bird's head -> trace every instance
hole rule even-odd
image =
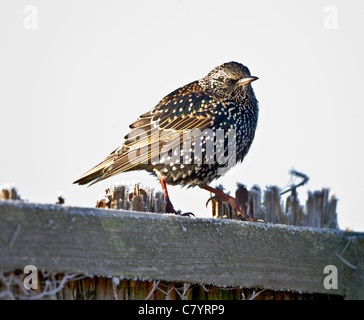
[[[229,62],[221,65],[213,69],[206,77],[202,78],[199,82],[204,89],[208,90],[221,97],[229,98],[233,98],[237,96],[241,96],[243,93],[251,88],[250,83],[258,79],[259,78],[251,75],[249,69],[241,63],[233,62]]]

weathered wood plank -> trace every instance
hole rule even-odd
[[[364,298],[364,279],[363,275],[364,255],[364,234],[328,229],[320,229],[235,221],[227,219],[210,219],[181,217],[168,215],[110,210],[24,203],[15,201],[0,202],[0,268],[7,270],[23,269],[25,265],[33,264],[40,270],[59,273],[74,273],[139,280],[147,279],[230,287],[263,288],[284,291],[313,292],[345,295],[350,298]],[[334,265],[338,268],[339,284],[338,290],[326,290],[323,285],[323,280],[327,275],[323,273],[325,265]],[[349,267],[345,261],[350,262],[356,269]]]

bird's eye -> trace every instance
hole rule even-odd
[[[225,77],[224,82],[229,85],[234,83],[238,80],[235,80],[231,78],[226,78]]]

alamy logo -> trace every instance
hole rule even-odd
[[[28,5],[24,7],[24,14],[26,15],[24,18],[23,24],[25,29],[28,30],[34,30],[38,29],[38,10],[36,6],[32,5]]]
[[[157,164],[180,164],[184,165],[195,164],[200,165],[205,164],[209,165],[218,164],[218,174],[222,175],[236,164],[236,134],[236,129],[232,128],[228,130],[220,129],[213,129],[208,128],[202,131],[198,129],[190,130],[186,129],[181,132],[175,132],[171,130],[166,130],[159,133],[158,124],[150,130],[136,129],[128,139],[128,142],[131,149],[128,152],[128,160],[131,165],[148,164],[156,165]]]
[[[323,21],[323,25],[326,30],[337,30],[338,28],[338,10],[336,6],[332,5],[327,5],[326,7],[325,5],[323,12],[325,15],[325,17]]]
[[[329,290],[334,289],[338,289],[338,272],[336,266],[332,265],[326,265],[323,271],[324,274],[328,274],[324,279],[323,284],[325,289]]]
[[[24,288],[28,290],[33,289],[38,289],[38,273],[37,268],[33,265],[28,265],[24,267],[24,274],[29,274],[24,278],[23,282]]]

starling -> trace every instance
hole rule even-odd
[[[197,186],[214,193],[215,197],[230,204],[234,209],[235,214],[244,220],[254,220],[247,216],[240,204],[233,197],[207,185],[238,162],[242,162],[248,151],[254,138],[258,117],[258,102],[250,83],[258,78],[251,75],[249,69],[242,64],[235,62],[228,62],[215,68],[203,78],[186,85],[174,91],[165,97],[151,110],[141,115],[135,122],[130,125],[130,131],[124,138],[122,145],[111,153],[105,160],[87,172],[73,183],[82,185],[90,183],[90,185],[122,172],[137,170],[145,170],[157,176],[160,181],[167,203],[166,212],[177,214],[168,196],[166,184],[193,187]]]

